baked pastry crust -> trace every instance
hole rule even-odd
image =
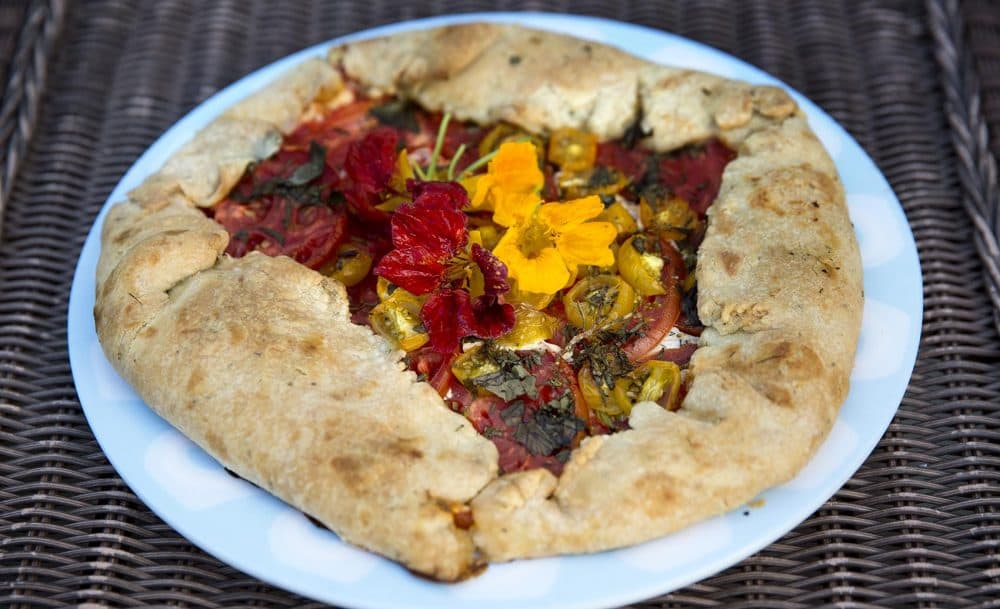
[[[693,71],[650,64],[608,46],[513,25],[468,24],[400,34],[332,48],[326,60],[311,59],[231,109],[196,136],[107,216],[97,274],[96,326],[108,358],[150,406],[229,468],[326,524],[345,540],[399,561],[414,571],[447,581],[465,577],[486,561],[601,550],[642,542],[732,508],[797,474],[826,436],[847,393],[862,311],[861,264],[837,171],[792,99],[780,88],[748,85]],[[639,118],[650,135],[643,144],[664,151],[716,136],[739,153],[725,171],[698,257],[699,313],[706,328],[690,366],[691,388],[677,413],[646,403],[633,408],[628,431],[585,439],[559,478],[543,469],[498,476],[496,448],[399,363],[400,355],[366,328],[350,323],[345,290],[338,283],[289,260],[254,253],[237,260],[226,258],[227,232],[197,209],[222,199],[250,163],[270,155],[313,103],[335,105],[345,77],[373,93],[395,93],[463,119],[486,123],[504,120],[537,132],[572,126],[615,139]],[[452,513],[469,505],[474,513],[472,528],[457,528]]]

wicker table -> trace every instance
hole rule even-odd
[[[924,273],[925,313],[921,350],[908,392],[888,432],[859,472],[811,518],[770,547],[710,579],[645,604],[660,607],[1000,607],[1000,448],[1000,343],[995,316],[999,275],[996,157],[1000,144],[1000,10],[994,2],[817,1],[614,2],[610,1],[481,2],[476,0],[304,2],[294,8],[262,1],[222,0],[202,9],[201,2],[104,0],[67,6],[60,2],[0,2],[0,75],[5,83],[0,104],[0,201],[4,207],[0,267],[0,568],[1,606],[307,606],[307,601],[235,571],[192,546],[149,511],[112,470],[84,420],[70,376],[65,332],[67,302],[75,259],[99,207],[124,171],[165,128],[206,97],[247,72],[301,47],[361,28],[438,13],[519,8],[592,14],[668,30],[710,44],[760,66],[802,91],[838,119],[872,155],[899,195],[916,237]]]

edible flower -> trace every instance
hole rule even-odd
[[[496,154],[489,163],[487,173],[475,178],[471,203],[472,209],[485,209],[494,211],[493,221],[502,226],[510,227],[524,218],[541,200],[538,193],[544,182],[544,176],[539,168],[535,145],[529,142],[506,142],[501,145]]]
[[[513,306],[502,302],[500,296],[509,290],[506,267],[490,252],[476,243],[470,243],[465,214],[459,210],[468,204],[468,197],[462,186],[454,182],[425,182],[410,181],[408,185],[414,203],[400,206],[391,218],[391,237],[394,248],[384,256],[375,268],[375,274],[418,296],[430,295],[421,308],[420,317],[428,333],[432,349],[444,353],[455,353],[463,337],[496,338],[508,332],[514,326],[515,316]],[[479,285],[477,273],[482,277],[482,293],[474,296],[470,292],[474,282]]]
[[[536,206],[520,221],[512,226],[501,239],[494,250],[494,254],[508,267],[511,278],[517,281],[519,289],[532,293],[553,294],[567,285],[575,275],[578,265],[610,266],[615,260],[610,244],[616,239],[617,231],[612,223],[588,221],[602,214],[604,207],[598,196],[591,196],[562,203],[548,203]]]
[[[396,150],[399,138],[397,133],[393,129],[382,127],[370,132],[362,139],[351,144],[344,161],[344,170],[351,183],[344,190],[344,197],[356,213],[367,220],[384,221],[389,217],[387,213],[377,208],[383,202],[383,198],[398,194],[398,179],[393,178],[398,172],[398,156]]]

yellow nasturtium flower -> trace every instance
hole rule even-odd
[[[478,177],[475,182],[465,185],[472,190],[470,203],[473,209],[485,209],[494,211],[493,221],[502,226],[511,226],[526,216],[541,200],[538,193],[544,183],[544,176],[539,168],[535,145],[529,142],[505,142],[499,148],[496,155],[489,163],[487,173]]]
[[[507,266],[509,275],[523,291],[545,294],[553,294],[567,285],[574,276],[579,265],[609,266],[614,263],[614,253],[609,247],[618,234],[612,223],[589,221],[601,214],[604,207],[597,195],[567,202],[537,205],[518,222],[509,228],[492,252]]]

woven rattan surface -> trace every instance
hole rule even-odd
[[[425,5],[397,0],[283,3],[243,0],[201,2],[103,0],[72,5],[63,17],[58,3],[43,3],[50,46],[39,46],[48,75],[43,95],[19,96],[14,114],[39,110],[5,210],[0,260],[0,510],[0,606],[43,607],[69,605],[306,606],[307,601],[243,575],[198,550],[154,516],[116,475],[97,445],[81,411],[69,371],[65,330],[67,302],[74,263],[94,216],[119,177],[158,134],[210,94],[254,68],[309,44],[378,24],[437,13],[522,8],[595,14],[660,28],[711,44],[764,68],[805,93],[837,118],[871,154],[899,194],[917,240],[926,285],[923,338],[914,376],[894,422],[866,464],[821,510],[769,548],[712,578],[648,603],[658,607],[1000,607],[1000,492],[1000,344],[966,205],[974,188],[995,205],[997,186],[966,166],[977,158],[960,132],[981,115],[953,112],[970,94],[954,77],[965,54],[940,51],[952,37],[956,5],[879,1],[766,2],[759,0],[695,2],[489,2],[441,0]],[[40,79],[13,67],[6,82],[36,87]],[[982,105],[1000,104],[994,92]],[[13,148],[4,140],[5,164]],[[34,4],[19,13],[26,22]],[[18,92],[8,83],[4,99]]]

